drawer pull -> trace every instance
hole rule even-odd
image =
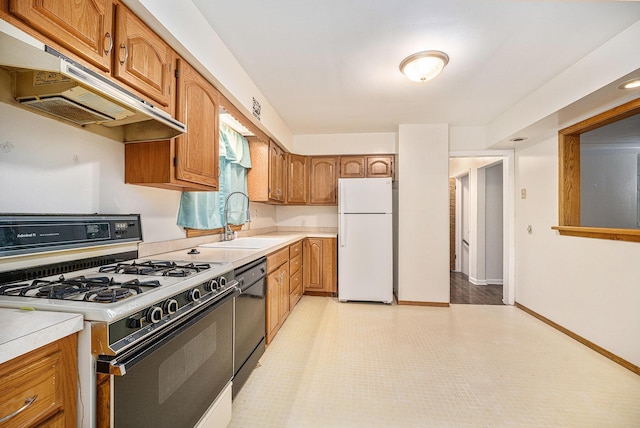
[[[22,412],[32,405],[36,400],[38,396],[34,395],[33,397],[25,399],[25,405],[24,405],[20,408],[12,413],[2,418],[0,418],[0,423],[2,423],[14,417]]]

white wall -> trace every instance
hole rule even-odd
[[[3,184],[0,188],[0,212],[27,213],[96,213],[107,214],[138,213],[142,214],[143,237],[146,242],[183,238],[185,233],[175,224],[181,192],[124,184],[124,144],[0,102],[0,115],[2,122],[0,129],[0,180]]]
[[[640,365],[640,291],[636,279],[640,276],[640,264],[628,262],[640,259],[640,247],[639,243],[561,236],[550,228],[558,223],[558,176],[557,137],[516,151],[516,189],[527,188],[527,199],[516,198],[516,301],[583,337],[636,365]],[[532,234],[527,234],[526,225],[532,225]]]
[[[448,162],[449,155],[448,145],[449,137],[447,124],[426,124],[424,125],[400,125],[398,136],[398,154],[402,167],[398,170],[399,190],[398,196],[399,200],[398,217],[399,228],[398,237],[399,254],[398,267],[398,300],[414,302],[431,302],[448,303],[450,298],[449,291],[449,227]]]
[[[293,152],[299,154],[305,155],[346,154],[381,154],[396,153],[396,133],[385,132],[387,133],[366,133],[332,134],[295,135],[293,139]]]

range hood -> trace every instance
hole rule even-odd
[[[123,142],[133,142],[170,139],[186,132],[186,125],[174,119],[171,115],[119,86],[110,80],[68,58],[3,20],[0,20],[0,66],[10,71],[12,75],[13,98],[23,105],[80,125],[97,124],[107,127],[123,127]]]

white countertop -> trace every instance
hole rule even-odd
[[[262,257],[307,237],[326,238],[336,238],[338,234],[332,233],[310,232],[275,232],[251,236],[257,238],[271,238],[282,239],[281,243],[259,249],[248,249],[204,247],[200,246],[196,247],[200,254],[188,254],[191,248],[159,254],[150,257],[167,260],[176,260],[196,262],[220,262],[231,263],[236,268]]]
[[[79,331],[83,329],[83,315],[68,313],[0,308],[0,364]]]

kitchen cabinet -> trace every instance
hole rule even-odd
[[[183,191],[218,191],[219,157],[219,114],[220,94],[216,89],[185,61],[178,61],[179,70],[176,117],[187,125],[187,133],[169,140],[125,144],[125,183],[144,185]]]
[[[3,423],[3,427],[76,427],[77,334],[72,334],[0,365],[0,398],[0,419],[24,407],[22,411]],[[31,404],[25,407],[31,399]]]
[[[310,191],[309,200],[311,205],[337,205],[337,169],[338,161],[336,157],[311,157],[310,166]]]
[[[9,4],[9,12],[45,36],[91,64],[106,72],[111,71],[111,55],[115,43],[113,27],[113,0],[40,1],[36,0],[11,0]]]
[[[266,202],[279,204],[286,202],[287,157],[287,153],[282,149],[273,141],[257,137],[248,137],[249,142],[252,166],[248,173],[247,178],[248,194],[251,201],[262,202]]]
[[[366,161],[365,156],[342,156],[340,159],[340,178],[365,178],[366,174]]]
[[[363,156],[342,156],[340,159],[340,178],[393,178],[394,170],[394,155]]]
[[[30,33],[72,59],[104,73],[109,77],[124,83],[127,88],[140,97],[146,99],[155,106],[173,115],[175,110],[175,66],[177,55],[173,49],[141,20],[122,4],[109,0],[67,0],[63,1],[15,0],[10,1],[4,0],[4,4],[8,4],[8,17],[15,18],[9,22]]]
[[[292,204],[305,205],[308,203],[309,185],[309,158],[306,156],[291,154],[287,154],[287,184],[286,182],[287,193],[286,204]]]
[[[394,162],[395,158],[394,155],[382,155],[380,156],[367,156],[366,159],[367,166],[366,173],[367,178],[394,178]]]
[[[284,322],[289,313],[289,246],[267,256],[267,266],[266,319],[266,343],[269,344]]]
[[[157,106],[172,114],[174,110],[175,94],[175,66],[177,55],[171,47],[134,14],[121,4],[117,4],[116,17],[115,58],[113,64],[113,76],[154,100]]]
[[[307,238],[304,240],[303,253],[303,291],[306,294],[323,295],[332,295],[337,292],[337,244],[335,238]]]

